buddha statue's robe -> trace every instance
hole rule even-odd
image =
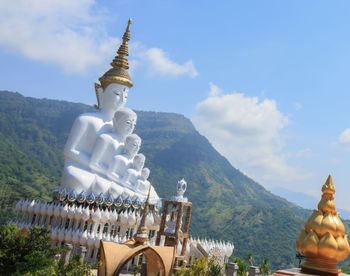
[[[98,137],[105,133],[111,133],[113,125],[112,120],[114,113],[125,104],[128,92],[123,85],[112,83],[106,87],[106,89],[100,92],[102,105],[101,110],[94,113],[86,113],[81,115],[75,120],[67,140],[64,150],[64,154],[65,162],[61,186],[69,191],[73,190],[77,193],[90,191],[92,185],[96,179],[96,174],[89,168],[89,164],[94,146]]]

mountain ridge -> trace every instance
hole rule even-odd
[[[236,247],[234,255],[245,258],[250,251],[258,262],[264,257],[269,257],[273,268],[293,266],[295,259],[295,241],[301,226],[310,212],[299,207],[280,197],[274,195],[256,182],[232,166],[226,158],[219,154],[205,137],[200,134],[185,116],[174,113],[143,111],[137,111],[138,121],[135,131],[142,139],[141,151],[146,157],[146,165],[151,171],[151,178],[160,197],[167,199],[175,193],[175,186],[178,180],[184,177],[189,184],[185,195],[194,203],[190,229],[191,235],[220,239],[232,240]],[[18,93],[0,91],[0,198],[5,211],[0,216],[2,223],[13,214],[14,199],[21,197],[49,200],[52,191],[59,185],[63,166],[63,147],[74,120],[79,114],[93,111],[93,108],[83,104],[63,101],[25,97]]]

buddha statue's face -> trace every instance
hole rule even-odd
[[[131,134],[136,126],[137,116],[134,112],[121,112],[117,111],[113,119],[113,123],[115,131],[121,136],[124,137]]]
[[[136,170],[141,170],[143,167],[145,162],[145,158],[144,155],[137,155],[134,157],[133,166],[134,166]]]
[[[125,86],[120,84],[115,83],[111,83],[104,89],[101,96],[101,100],[102,108],[109,109],[113,111],[115,111],[119,108],[124,106],[126,102],[128,94],[129,89]]]
[[[138,137],[132,137],[128,136],[125,142],[125,149],[128,155],[132,156],[132,157],[136,155],[140,148],[141,144],[141,139]]]

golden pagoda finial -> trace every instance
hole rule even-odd
[[[128,56],[128,42],[130,39],[130,27],[132,20],[129,18],[127,27],[123,36],[123,40],[117,52],[117,54],[111,63],[112,68],[105,73],[99,80],[101,84],[104,89],[111,83],[116,83],[124,85],[130,88],[133,86],[130,76],[127,71],[129,67],[127,56]]]
[[[337,266],[338,261],[344,260],[348,255],[350,251],[350,247],[348,242],[347,235],[345,235],[345,228],[336,211],[335,210],[334,196],[335,190],[331,175],[329,175],[325,183],[322,187],[322,197],[318,205],[318,210],[314,210],[312,214],[305,224],[305,229],[302,229],[296,243],[297,248],[300,253],[306,257],[306,261],[301,265],[302,269],[306,270],[318,271],[335,274],[338,274],[340,271]]]
[[[333,181],[331,175],[329,175],[325,183],[322,187],[322,192],[325,193],[329,194],[333,194],[335,193],[335,189],[333,183]]]
[[[328,212],[332,214],[333,214],[337,211],[335,211],[336,207],[334,201],[334,196],[335,190],[332,179],[331,175],[329,175],[325,183],[322,187],[322,197],[318,205],[318,209],[323,212]]]
[[[125,32],[123,36],[123,41],[119,48],[117,52],[118,54],[111,63],[111,66],[114,67],[120,67],[126,70],[130,68],[129,67],[128,61],[126,57],[128,56],[128,42],[130,39],[130,30],[131,18],[130,18]]]
[[[146,222],[146,218],[149,212],[149,201],[152,184],[152,181],[149,186],[148,194],[145,202],[145,206],[143,211],[142,216],[140,223],[140,224],[136,233],[134,236],[134,239],[136,243],[136,245],[141,245],[145,243],[148,239],[148,233],[147,228],[145,222]]]

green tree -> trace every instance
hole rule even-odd
[[[339,265],[342,273],[350,274],[350,262],[348,261],[341,261]]]
[[[141,265],[136,265],[135,267],[134,265],[133,276],[139,275],[138,274],[140,273],[141,269]]]
[[[37,227],[32,227],[29,232],[20,230],[20,229],[13,225],[8,226],[2,225],[0,227],[0,275],[10,275],[15,273],[19,274],[32,273],[50,266],[54,264],[52,257],[57,253],[57,249],[51,248],[51,241],[48,236],[49,230],[44,228],[44,229]]]
[[[191,267],[189,268],[183,268],[176,273],[176,276],[219,276],[223,275],[222,271],[223,267],[219,265],[215,264],[214,260],[212,257],[209,261],[206,257],[202,257],[200,258],[192,261],[191,263]]]
[[[253,256],[251,252],[249,252],[247,257],[247,261],[250,266],[253,266]]]
[[[238,266],[237,276],[238,275],[239,276],[246,276],[248,271],[248,267],[243,260],[239,258],[235,258],[234,261]]]
[[[270,269],[269,260],[266,258],[264,258],[262,263],[259,267],[260,271],[260,275],[265,276],[270,275]]]
[[[53,257],[60,251],[58,248],[52,248],[52,244],[48,234],[51,231],[45,228],[40,228],[36,226],[30,228],[29,231],[21,230],[14,225],[0,225],[0,275],[8,275],[45,276],[49,275],[56,276],[80,276],[91,275],[91,266],[85,263],[81,264],[79,255],[74,255],[66,266],[62,260],[55,264]]]
[[[75,254],[70,260],[68,264],[69,265],[64,265],[64,263],[62,259],[58,264],[59,265],[54,266],[55,271],[57,276],[85,276],[92,275],[91,273],[91,269],[92,269],[91,265],[87,263],[81,263],[80,260],[80,256],[79,254]]]
[[[211,258],[208,263],[207,268],[208,266],[207,274],[205,274],[209,276],[213,276],[224,275],[222,274],[223,268],[223,267],[217,264],[216,265],[213,258]]]

